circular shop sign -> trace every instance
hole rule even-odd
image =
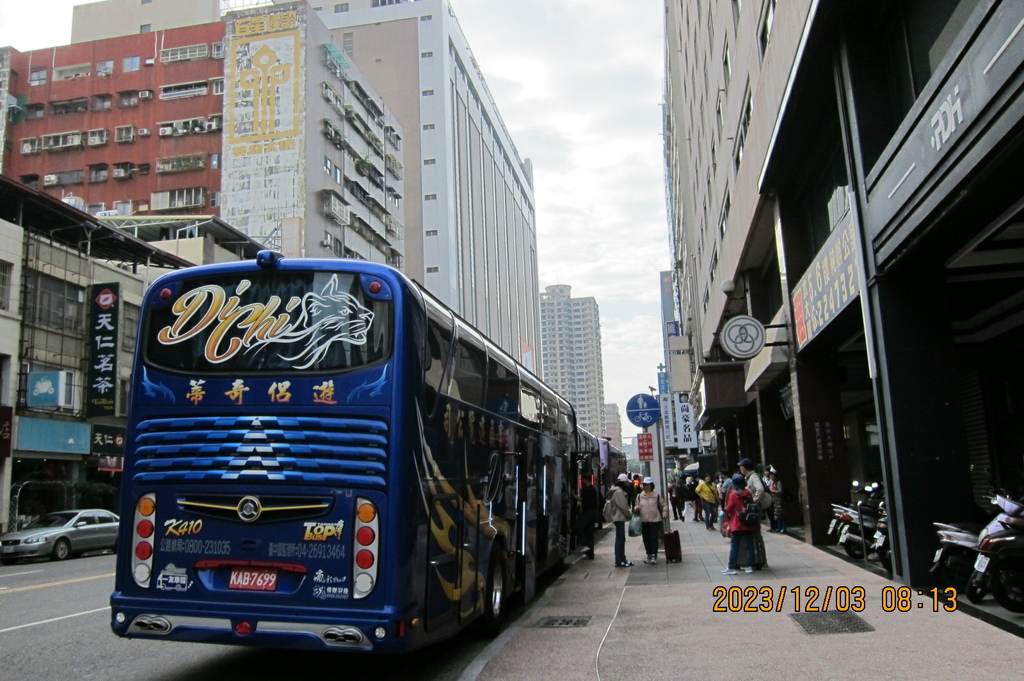
[[[720,335],[720,342],[724,350],[731,356],[737,359],[749,359],[759,354],[765,346],[766,336],[764,326],[757,320],[752,317],[744,315],[740,315],[732,318],[725,324]]]

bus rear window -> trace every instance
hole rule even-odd
[[[358,275],[335,272],[311,271],[307,272],[281,272],[184,280],[175,298],[165,307],[150,307],[144,326],[143,350],[146,364],[175,371],[222,373],[300,371],[318,372],[348,370],[374,363],[389,357],[393,340],[391,303],[369,299],[361,289]]]

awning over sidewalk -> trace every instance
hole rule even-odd
[[[698,368],[698,373],[694,388],[691,392],[691,402],[694,406],[695,419],[699,430],[711,429],[723,424],[749,404],[750,400],[744,388],[746,373],[746,362],[736,362],[713,362],[701,364]]]

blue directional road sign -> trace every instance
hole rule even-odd
[[[626,409],[627,419],[636,426],[642,428],[646,428],[654,425],[661,418],[661,409],[658,401],[655,397],[644,394],[636,394],[627,402]]]

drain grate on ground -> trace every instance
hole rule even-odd
[[[860,633],[875,631],[874,627],[854,613],[846,611],[828,611],[830,612],[790,614],[790,615],[805,632],[810,635]]]
[[[553,628],[567,628],[586,627],[592,616],[551,616],[542,618],[537,624],[536,627]]]

